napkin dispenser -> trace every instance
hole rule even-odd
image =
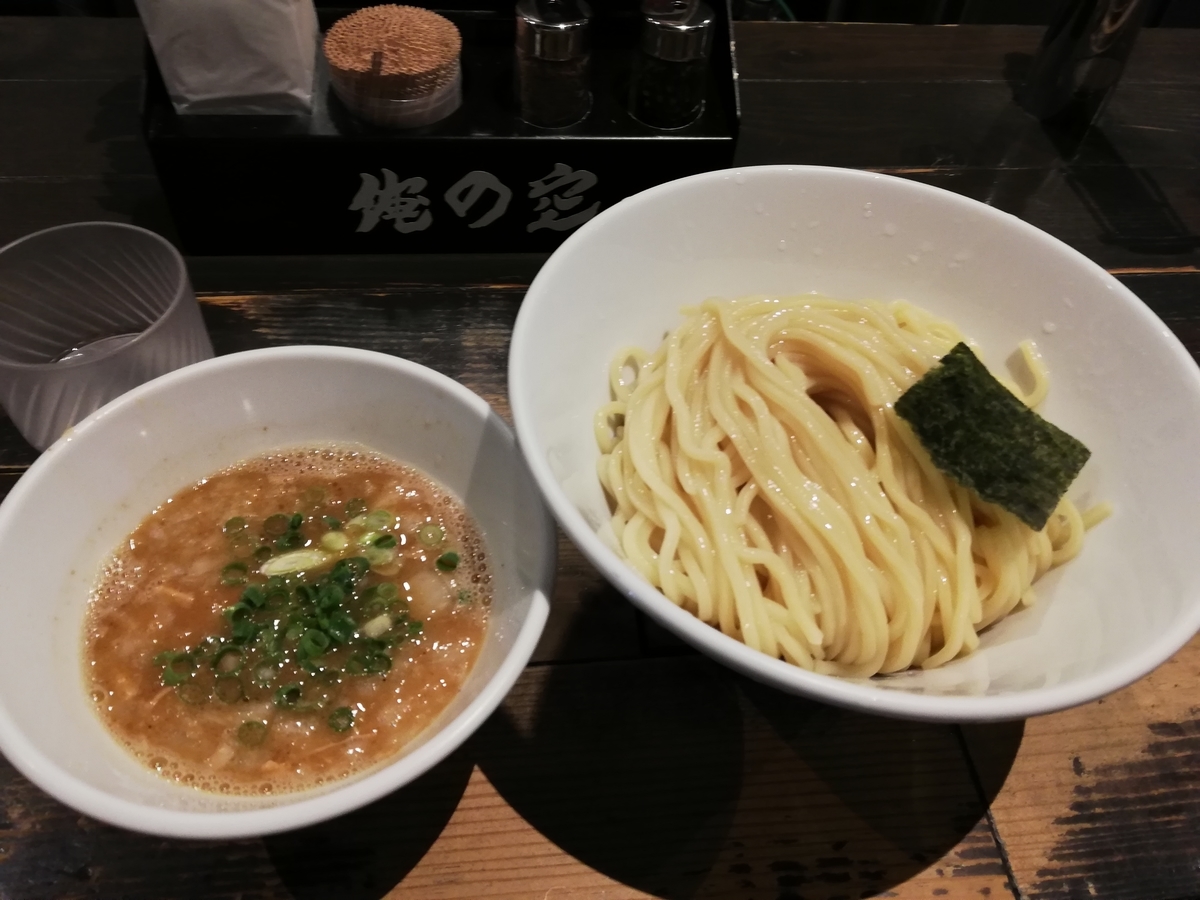
[[[631,68],[638,49],[642,17],[639,0],[596,0],[590,30],[592,104],[584,120],[564,128],[539,128],[522,119],[516,83],[516,2],[441,0],[426,6],[452,20],[462,33],[462,106],[446,119],[418,128],[392,131],[355,118],[333,93],[324,59],[317,57],[311,113],[290,116],[180,115],[173,106],[153,56],[148,54],[143,129],[184,249],[190,255],[234,255],[549,252],[596,213],[637,192],[671,179],[731,165],[739,125],[728,6],[718,0],[703,113],[686,127],[661,131],[639,122],[628,111]],[[322,30],[358,7],[316,8]]]

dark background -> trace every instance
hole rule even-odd
[[[867,22],[930,24],[1048,24],[1057,5],[1047,0],[734,0],[735,18],[741,20]],[[0,15],[63,15],[136,16],[135,0],[0,0]],[[1145,24],[1149,27],[1200,27],[1200,3],[1195,0],[1153,0]]]
[[[898,23],[925,24],[1013,24],[1044,25],[1049,23],[1059,4],[1049,0],[782,0],[734,0],[739,19]],[[1152,0],[1145,25],[1169,27],[1200,27],[1200,4],[1194,0]]]

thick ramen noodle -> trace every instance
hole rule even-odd
[[[456,499],[422,473],[369,451],[342,446],[282,451],[235,465],[175,495],[152,512],[105,567],[88,610],[85,633],[86,676],[100,717],[115,737],[151,768],[181,783],[217,793],[258,794],[304,790],[369,769],[393,757],[449,704],[471,669],[485,635],[491,583],[480,534]]]
[[[1042,530],[1035,531],[1002,508],[985,502],[938,470],[906,424],[891,409],[894,402],[963,338],[952,325],[906,303],[849,305],[813,295],[782,299],[750,297],[735,301],[710,300],[691,310],[652,356],[636,348],[619,351],[609,368],[613,400],[597,411],[598,475],[612,506],[611,524],[620,550],[634,568],[670,600],[751,647],[816,672],[861,677],[943,664],[978,647],[980,631],[1022,605],[1034,603],[1033,582],[1079,552],[1085,529],[1107,513],[1100,507],[1083,515],[1065,498]],[[1047,391],[1047,374],[1031,344],[1021,348],[1033,387],[1026,393],[1005,382],[1030,407],[1040,403]]]

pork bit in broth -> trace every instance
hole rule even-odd
[[[233,794],[279,793],[309,789],[376,766],[393,757],[451,702],[475,661],[486,630],[491,580],[480,535],[459,501],[418,470],[361,448],[324,447],[276,452],[224,470],[171,497],[144,520],[104,568],[90,604],[85,629],[85,667],[92,698],[107,728],[140,759],[164,776],[206,791]]]

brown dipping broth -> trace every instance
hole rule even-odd
[[[308,789],[376,766],[394,756],[451,702],[476,659],[485,632],[491,582],[480,536],[458,501],[424,474],[368,451],[332,447],[275,453],[235,465],[171,497],[144,520],[103,570],[86,616],[85,663],[92,699],[107,728],[140,759],[166,777],[204,790],[232,794],[280,793]]]

